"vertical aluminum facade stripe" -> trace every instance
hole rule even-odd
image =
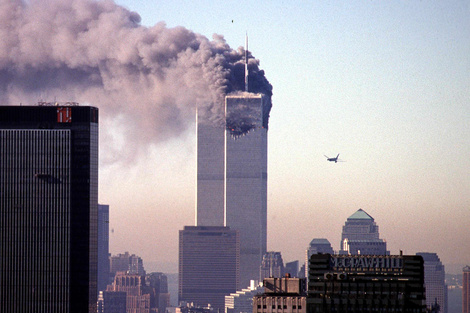
[[[71,130],[0,130],[0,199],[1,203],[0,226],[0,267],[2,275],[0,289],[0,312],[42,312],[46,313],[67,312],[70,298],[70,222]]]

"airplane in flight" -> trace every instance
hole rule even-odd
[[[337,157],[339,157],[339,153],[336,157],[331,157],[331,158],[325,155],[324,155],[327,159],[327,161],[338,163],[336,162],[346,162],[342,160],[341,160]]]

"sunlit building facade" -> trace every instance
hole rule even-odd
[[[226,226],[239,232],[240,240],[240,280],[241,286],[249,286],[250,280],[259,278],[259,267],[263,256],[266,252],[267,240],[267,126],[268,98],[262,95],[246,93],[238,96],[226,96],[225,101],[225,120],[219,123],[206,120],[207,112],[198,111],[197,130],[197,181],[196,226]]]
[[[81,107],[74,103],[61,104],[54,106],[44,103],[42,106],[0,106],[0,259],[0,275],[2,282],[0,289],[0,312],[96,312],[97,294],[97,236],[98,184],[98,109],[93,107]]]
[[[364,255],[388,255],[390,251],[387,251],[386,242],[382,239],[379,238],[379,228],[375,222],[373,217],[367,214],[364,210],[360,209],[348,218],[343,227],[339,254]]]

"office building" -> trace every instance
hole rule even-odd
[[[308,309],[306,299],[306,292],[305,279],[301,278],[292,278],[288,276],[281,278],[267,278],[263,281],[264,289],[264,293],[253,297],[253,313],[306,313]]]
[[[462,292],[462,313],[470,313],[470,266],[466,265],[463,269],[463,278],[462,287],[463,285]]]
[[[284,265],[282,257],[280,252],[268,251],[263,257],[260,268],[260,281],[262,281],[266,278],[275,277],[281,278],[284,274]]]
[[[314,238],[310,243],[308,248],[306,251],[305,260],[305,264],[308,264],[311,255],[315,254],[322,253],[334,254],[332,247],[330,243],[327,239],[323,238]],[[306,266],[305,269],[305,277],[308,277],[308,266]]]
[[[382,239],[379,238],[379,229],[373,218],[363,210],[361,208],[348,218],[343,227],[339,254],[361,255],[387,255],[390,253],[386,249],[386,242]]]
[[[268,98],[262,95],[252,94],[247,93],[242,96],[227,96],[225,104],[226,112],[225,119],[226,127],[215,124],[202,118],[206,114],[198,111],[197,132],[197,149],[198,153],[197,170],[197,193],[196,226],[226,226],[239,232],[240,240],[240,276],[241,286],[249,286],[250,280],[259,278],[259,267],[263,256],[266,252],[267,240],[267,115]]]
[[[98,293],[101,291],[105,291],[109,282],[110,269],[109,262],[109,205],[98,204],[98,261],[98,273],[97,280],[98,282],[97,287]]]
[[[150,287],[151,292],[150,305],[151,308],[157,308],[159,313],[165,313],[167,308],[170,304],[170,294],[168,290],[168,280],[166,275],[160,272],[154,272],[146,275],[146,283],[148,287]]]
[[[134,254],[130,255],[127,251],[125,253],[121,253],[110,257],[110,272],[113,277],[117,272],[125,272],[131,274],[137,274],[141,276],[145,276],[145,272],[142,258]]]
[[[225,307],[225,296],[237,291],[239,284],[239,254],[240,248],[239,243],[238,232],[227,227],[217,226],[186,226],[179,233],[179,302],[193,303],[196,307],[205,307],[209,305],[214,309],[224,311]]]
[[[98,175],[98,109],[93,107],[81,107],[74,103],[58,103],[54,106],[44,103],[37,106],[0,106],[0,250],[0,276],[2,280],[0,291],[0,312],[81,312],[96,311],[97,293],[97,245]]]
[[[242,96],[226,96],[226,116],[227,128],[225,142],[225,212],[226,226],[239,232],[240,240],[240,281],[242,286],[248,286],[251,280],[258,277],[261,260],[267,248],[267,124],[265,111],[268,104],[268,99],[262,95],[255,95],[251,94]],[[239,117],[243,115],[250,118]],[[239,111],[243,110],[243,114]]]
[[[299,261],[297,260],[295,261],[287,262],[285,265],[284,270],[284,274],[288,274],[292,277],[299,277]]]
[[[426,312],[424,277],[424,264],[422,256],[358,255],[345,255],[313,254],[309,261],[307,308],[308,313],[348,312]]]
[[[98,298],[98,313],[127,313],[127,306],[126,308],[127,300],[127,293],[123,291],[100,291]]]
[[[416,254],[420,256],[424,259],[424,271],[426,294],[426,304],[428,309],[432,309],[430,308],[437,303],[440,308],[440,313],[448,313],[447,292],[447,286],[445,280],[445,270],[444,266],[436,253],[429,253],[421,252]]]
[[[117,272],[115,276],[114,281],[111,285],[108,285],[107,290],[108,293],[113,292],[126,292],[126,308],[127,312],[138,313],[152,313],[157,311],[151,309],[150,304],[151,290],[146,286],[145,281],[145,277],[137,274],[132,274],[124,272]],[[104,312],[106,313],[106,298],[104,304],[105,309]],[[119,295],[114,295],[114,298],[119,298]],[[115,303],[116,307],[118,305]]]

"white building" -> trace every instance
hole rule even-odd
[[[252,313],[253,309],[253,298],[255,295],[263,293],[264,289],[262,283],[256,285],[256,281],[252,280],[249,287],[236,292],[229,295],[225,297],[225,313]]]

